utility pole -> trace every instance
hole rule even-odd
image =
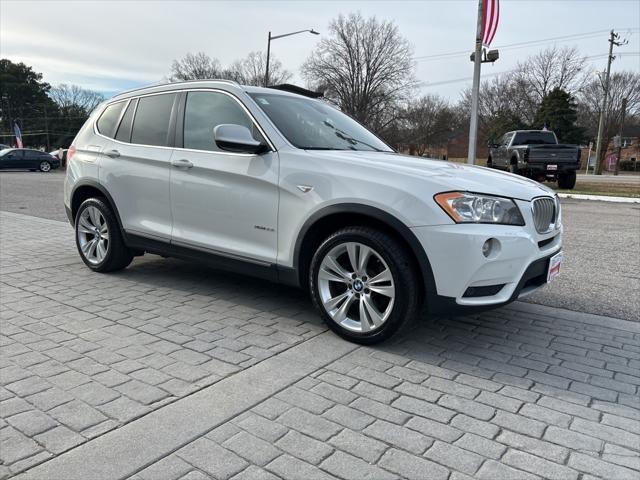
[[[618,46],[625,45],[628,41],[616,41],[620,36],[612,29],[610,33],[609,44],[610,42],[607,67],[604,85],[604,92],[601,110],[600,112],[598,132],[596,146],[596,163],[594,173],[601,176],[604,162],[602,158],[603,154],[603,140],[604,126],[608,102],[610,79],[611,63],[615,58],[613,55],[613,49],[614,45]]]
[[[475,164],[476,156],[478,121],[479,91],[480,85],[482,41],[483,9],[483,0],[478,0],[478,8],[477,27],[474,59],[474,68],[472,90],[471,114],[469,136],[468,157],[467,164]]]
[[[627,104],[628,101],[627,98],[623,98],[622,102],[622,106],[619,134],[617,153],[617,158],[614,173],[614,175],[618,175],[621,158],[623,137],[623,130],[626,112]]]

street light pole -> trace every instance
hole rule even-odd
[[[264,86],[267,87],[269,83],[269,71],[270,53],[271,33],[269,30],[268,35],[268,40],[267,53],[266,62],[265,75]]]
[[[469,138],[468,156],[467,163],[474,165],[476,158],[477,139],[478,119],[479,93],[480,84],[482,41],[483,5],[483,0],[478,0],[478,11],[477,28],[474,61],[474,67],[472,91],[472,99]]]
[[[272,36],[269,30],[268,37],[267,54],[265,72],[264,86],[267,87],[269,84],[269,75],[270,53],[270,44],[272,40],[274,40],[302,33],[308,32],[315,35],[319,35],[319,33],[313,29],[307,29],[285,34],[278,35]]]

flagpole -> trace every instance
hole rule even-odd
[[[482,39],[483,7],[483,0],[478,0],[478,8],[477,29],[475,46],[474,65],[472,92],[471,117],[470,121],[469,140],[468,157],[467,164],[475,164],[476,156],[478,121],[479,94],[481,65]]]

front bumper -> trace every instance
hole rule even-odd
[[[454,224],[411,228],[421,243],[429,259],[436,286],[436,296],[448,298],[448,302],[463,307],[483,307],[494,306],[506,303],[531,293],[546,282],[546,268],[549,258],[562,249],[562,226],[545,235],[538,234],[533,226],[530,210],[530,202],[517,201],[526,223],[525,227],[483,224]],[[482,245],[489,239],[495,239],[499,247],[490,254],[488,258],[482,254]]]

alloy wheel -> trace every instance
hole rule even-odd
[[[84,257],[92,264],[99,264],[104,260],[107,254],[109,245],[109,232],[106,220],[98,208],[93,206],[89,206],[80,213],[77,225],[77,232],[80,249]]]
[[[396,293],[393,276],[389,267],[380,254],[367,245],[357,242],[346,242],[336,246],[326,253],[317,272],[317,282],[319,294],[323,308],[332,320],[344,328],[354,332],[365,333],[379,329],[392,314]]]
[[[46,161],[43,161],[40,165],[40,170],[43,172],[47,172],[51,169],[51,165]]]

